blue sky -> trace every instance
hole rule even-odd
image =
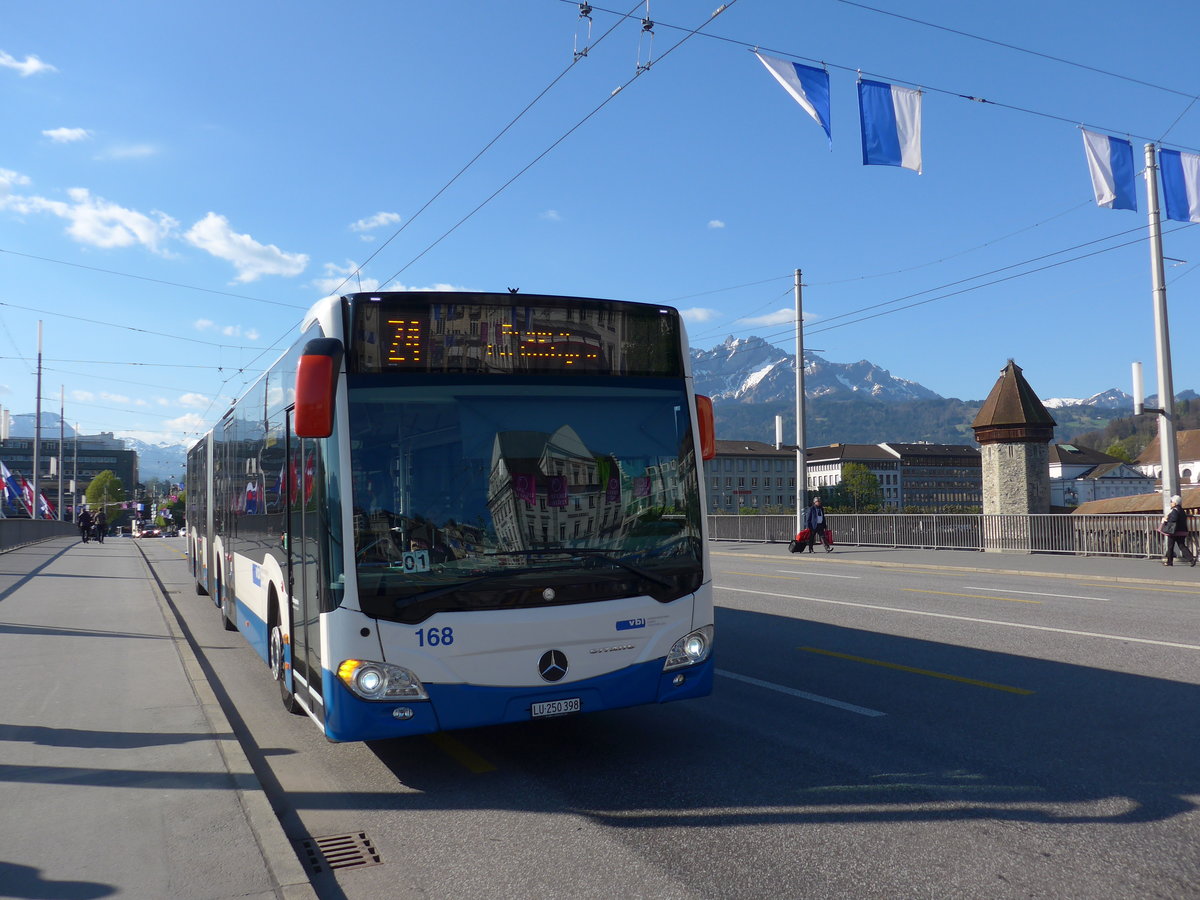
[[[1078,126],[1132,138],[1139,171],[1146,141],[1200,153],[1200,72],[1194,48],[1200,13],[1193,1],[1165,0],[1146,10],[1101,0],[1080,16],[1079,5],[1018,0],[1003,4],[820,0],[737,0],[710,22],[717,0],[652,0],[653,39],[641,29],[646,3],[593,7],[590,51],[572,66],[574,48],[587,46],[587,20],[561,0],[249,4],[48,2],[6,5],[0,55],[7,139],[0,145],[0,404],[19,414],[34,410],[37,321],[43,321],[43,410],[58,412],[61,388],[68,423],[149,440],[192,441],[284,346],[305,310],[363,264],[346,289],[446,288],[572,294],[669,303],[686,312],[692,346],[709,349],[730,336],[761,335],[791,352],[792,269],[803,269],[806,345],[833,362],[871,361],[946,396],[982,400],[1011,356],[1042,397],[1082,397],[1113,387],[1130,390],[1130,361],[1142,360],[1154,392],[1154,329],[1143,181],[1136,213],[1095,207]],[[862,165],[854,73],[924,90],[923,172]],[[1176,389],[1200,388],[1200,359],[1191,350],[1200,320],[1200,229],[1169,223],[1164,236]],[[831,69],[833,145],[753,56],[760,52]]]

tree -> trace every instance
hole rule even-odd
[[[126,498],[125,489],[119,477],[112,470],[104,470],[96,475],[91,481],[85,491],[85,499],[89,508],[94,511],[103,508],[110,523],[114,521],[117,513]]]
[[[877,511],[882,498],[878,477],[864,464],[851,462],[844,466],[842,474],[842,485],[856,512]]]
[[[1123,443],[1119,442],[1110,445],[1104,452],[1109,455],[1119,459],[1126,463],[1132,463],[1134,458]]]

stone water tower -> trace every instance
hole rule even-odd
[[[1023,376],[1021,368],[1010,358],[972,425],[977,441],[981,446],[983,493],[983,513],[1024,515],[1050,513],[1049,447],[1056,423]],[[1018,540],[1002,542],[1008,546],[1020,547],[1019,535],[1010,533],[1009,537]]]

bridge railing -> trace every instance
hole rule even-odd
[[[0,552],[12,549],[16,547],[63,535],[78,535],[78,529],[74,523],[52,520],[43,520],[23,518],[0,518]]]
[[[855,546],[921,549],[947,549],[1135,557],[1151,557],[1163,554],[1164,537],[1156,531],[1162,516],[1155,514],[1087,515],[1061,514],[1029,515],[935,514],[860,514],[829,513],[826,518],[836,543]],[[789,542],[797,530],[794,515],[709,515],[709,539],[751,542]],[[1196,553],[1198,533],[1193,532],[1188,544]]]

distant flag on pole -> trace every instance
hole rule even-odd
[[[770,57],[766,57],[756,52],[757,57],[779,83],[814,120],[822,126],[831,144],[830,88],[828,72],[822,69]]]
[[[24,504],[21,488],[20,484],[3,462],[0,462],[0,477],[3,481],[3,490],[5,498],[12,502]]]
[[[921,133],[922,127],[922,91],[869,80],[859,80],[858,85],[863,156],[863,165],[887,165],[904,167],[922,173]]]
[[[1082,130],[1084,144],[1097,205],[1105,208],[1133,210],[1137,209],[1132,145],[1130,141]]]
[[[1177,221],[1200,223],[1200,155],[1165,149],[1159,152],[1162,185],[1167,217]]]

